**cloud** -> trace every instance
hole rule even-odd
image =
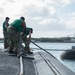
[[[49,19],[44,19],[38,24],[42,25],[46,25],[49,24],[56,23],[57,20],[56,19],[48,18]]]
[[[66,4],[70,4],[71,2],[71,0],[60,0],[61,3],[65,5]]]
[[[48,39],[49,37],[51,38],[52,37],[53,38],[53,37],[66,37],[69,36],[70,34],[73,34],[71,31],[66,31],[66,32],[65,31],[35,31],[35,32],[33,32],[32,37],[36,37],[37,38],[37,37],[47,37]],[[73,36],[73,35],[70,35]],[[37,34],[36,33],[37,33]],[[64,34],[65,33],[65,34]],[[36,35],[35,34],[36,34]],[[37,35],[37,36],[36,36]]]
[[[75,17],[71,17],[68,21],[65,22],[65,24],[67,27],[67,28],[71,29],[75,29]]]
[[[8,2],[13,3],[15,3],[15,0],[8,0]]]
[[[50,14],[53,15],[57,12],[56,11],[55,7],[51,6],[48,8]]]
[[[71,13],[68,13],[68,16],[74,17],[75,16],[75,12]]]
[[[4,8],[1,8],[0,6],[0,13],[1,15],[3,11],[4,13]]]
[[[59,34],[60,36],[62,32],[62,35],[68,34],[66,33],[71,33],[75,30],[75,24],[74,26],[75,22],[74,23],[75,19],[75,8],[74,10],[75,2],[74,4],[75,0],[2,0],[0,3],[0,24],[2,24],[2,20],[3,22],[6,16],[10,17],[10,23],[14,20],[20,17],[20,16],[24,16],[26,18],[26,22],[27,26],[32,27],[34,29],[34,33],[33,36],[37,36],[38,33],[38,36],[49,36],[53,34],[53,36],[56,36],[56,32],[58,37]],[[68,32],[71,31],[72,31],[72,32]],[[42,33],[43,32],[45,33]],[[64,31],[64,34],[63,33]]]
[[[75,0],[58,0],[59,3],[64,7],[71,4],[75,2]]]

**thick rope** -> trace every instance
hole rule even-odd
[[[23,75],[23,65],[22,56],[20,56],[20,75]]]
[[[21,55],[22,51],[21,47],[22,41],[22,37],[20,33],[20,39],[18,52],[18,57],[20,57],[20,75],[23,75],[23,59],[22,61],[23,57],[22,59],[22,53]]]
[[[54,57],[56,59],[53,55],[46,50],[34,43],[35,42],[29,41],[38,47],[42,50]]]

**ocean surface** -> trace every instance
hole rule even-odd
[[[75,60],[61,60],[60,55],[67,49],[71,49],[72,46],[75,46],[75,43],[36,43],[35,41],[35,44],[36,44],[40,47],[46,50],[56,57],[60,62],[69,68],[74,72],[75,72]],[[30,46],[32,50],[35,50],[34,48],[36,48],[36,52],[37,51],[42,50],[37,47],[37,46],[32,43],[31,42]],[[4,48],[3,43],[0,43],[0,49],[3,49]]]

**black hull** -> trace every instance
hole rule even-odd
[[[60,57],[61,57],[62,61],[64,59],[72,60],[75,60],[75,51],[73,50],[68,50],[64,52],[63,52]]]

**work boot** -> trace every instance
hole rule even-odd
[[[9,53],[14,54],[13,48],[9,48],[8,54]]]
[[[8,48],[3,50],[5,50],[5,52],[9,52],[9,48],[10,50],[9,46]]]
[[[28,50],[27,54],[33,54],[33,52],[29,51]]]
[[[6,49],[10,46],[6,45],[5,44],[4,49]]]
[[[25,47],[25,52],[28,54],[33,54],[33,52],[31,52],[29,47]]]
[[[14,51],[9,51],[9,53],[14,54]]]

